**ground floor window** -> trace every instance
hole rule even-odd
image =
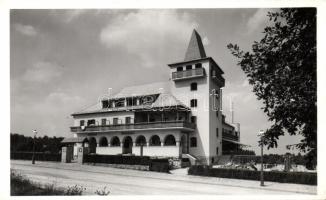
[[[174,136],[173,135],[169,135],[165,138],[164,145],[167,146],[175,146],[176,145],[176,141]]]
[[[136,140],[136,146],[146,145],[146,138],[142,135],[141,135],[137,137]]]
[[[197,147],[197,138],[195,137],[191,137],[190,140],[190,147]]]
[[[155,135],[151,137],[150,142],[150,146],[160,146],[161,144],[161,142],[159,136]]]
[[[114,136],[111,140],[111,144],[109,145],[114,146],[120,146],[120,139],[119,138],[115,136],[115,138]]]

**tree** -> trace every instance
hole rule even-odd
[[[258,42],[254,41],[251,52],[245,52],[241,50],[237,44],[228,44],[228,47],[233,55],[239,59],[238,64],[246,74],[250,84],[253,86],[253,91],[259,100],[263,100],[264,107],[262,108],[273,125],[265,132],[265,144],[270,148],[277,147],[277,140],[285,133],[292,135],[300,134],[304,137],[299,143],[294,146],[303,152],[307,152],[307,157],[308,165],[316,161],[317,153],[317,94],[316,90],[317,86],[316,75],[316,8],[287,8],[274,12],[269,12],[267,15],[272,24],[264,29],[264,37]]]

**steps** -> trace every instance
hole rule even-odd
[[[182,154],[182,158],[188,158],[190,162],[191,165],[196,165],[198,161],[198,159],[194,156],[190,154]]]

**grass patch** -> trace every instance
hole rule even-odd
[[[53,185],[55,184],[42,185],[31,181],[25,177],[20,174],[19,174],[13,170],[11,170],[11,175],[10,173],[11,179],[10,178],[11,190],[11,196],[35,196],[42,195],[46,196],[55,195],[82,195],[82,192],[86,189],[77,185],[70,187],[66,190],[62,188],[57,188]]]

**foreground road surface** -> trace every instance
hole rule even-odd
[[[191,176],[182,174],[170,174],[113,168],[87,165],[80,165],[76,163],[71,163],[37,162],[33,166],[30,161],[23,161],[13,160],[11,163],[11,168],[34,181],[44,184],[53,184],[57,187],[64,187],[76,185],[82,186],[87,188],[84,194],[89,195],[94,195],[95,190],[100,190],[106,186],[109,190],[111,195],[166,195],[214,195],[251,194],[277,194],[281,195],[292,194],[316,194],[316,186],[311,186],[295,184],[286,184],[267,182],[265,187],[261,188],[258,181],[251,181],[231,179],[226,179],[210,177]]]

